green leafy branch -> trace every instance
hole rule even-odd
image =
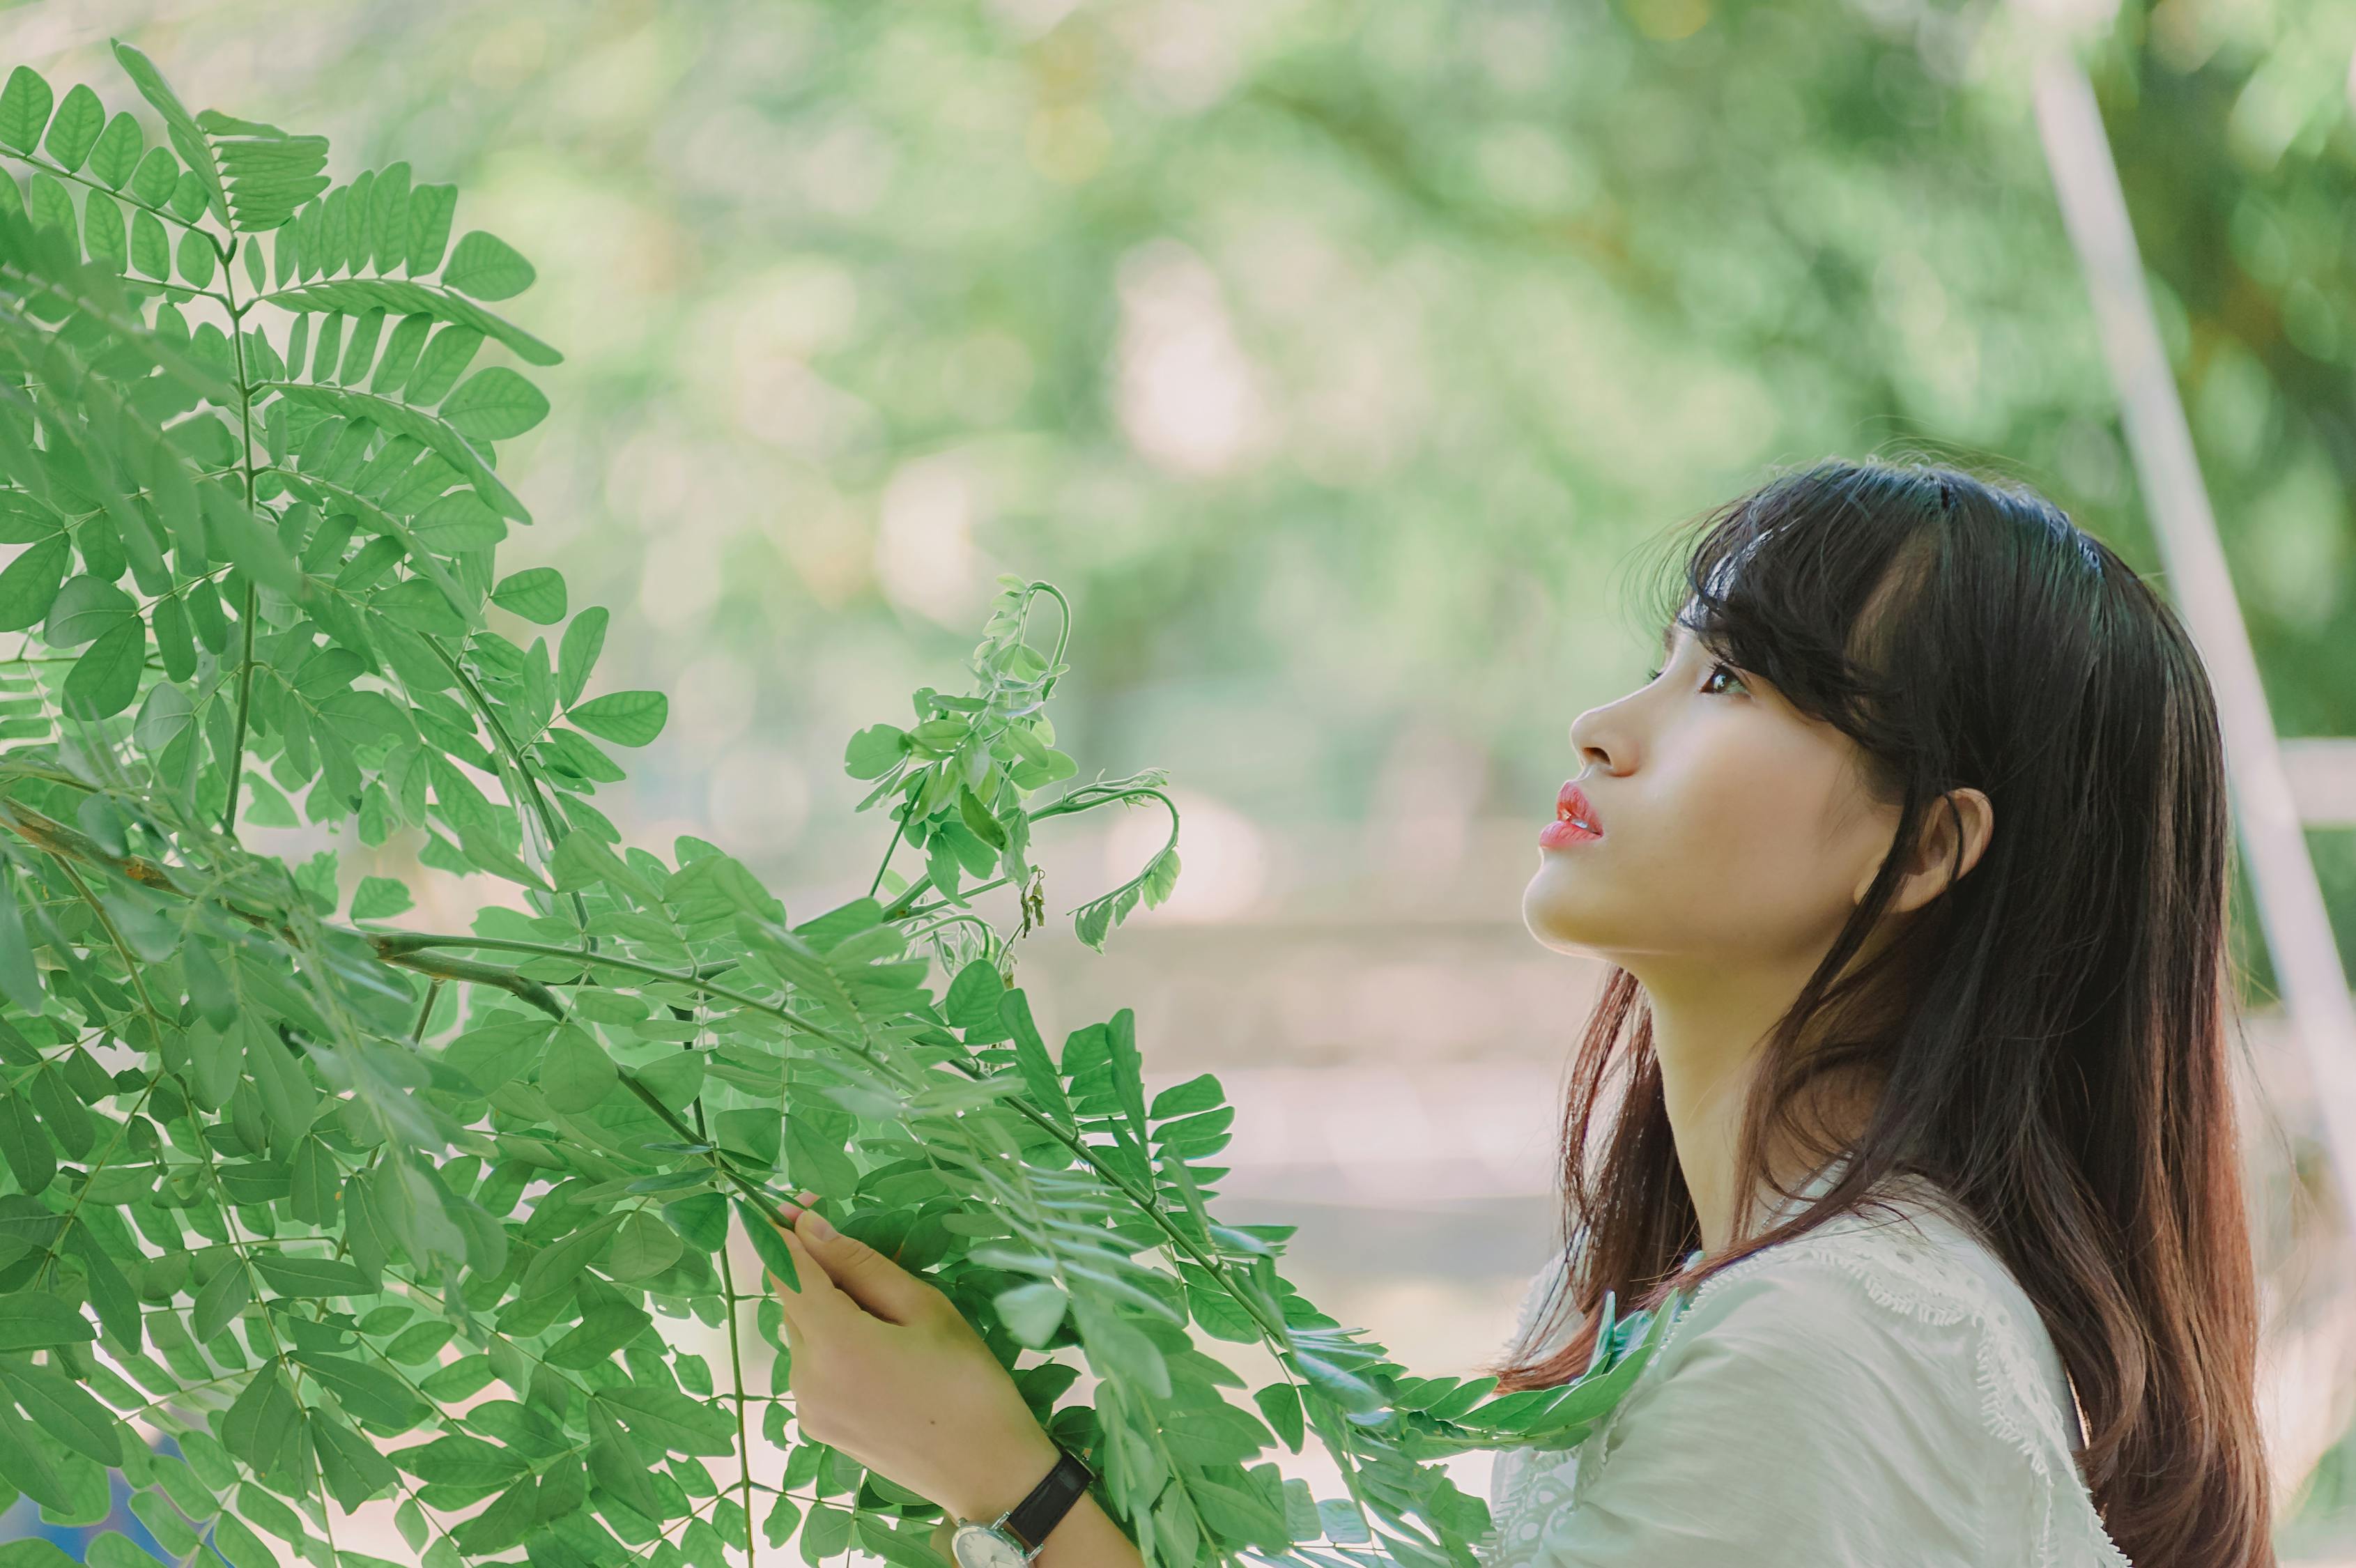
[[[1048,711],[1070,647],[1074,607],[1050,583],[1003,577],[959,693],[919,688],[908,721],[859,730],[843,760],[894,825],[867,896],[798,920],[721,845],[682,835],[665,855],[629,843],[593,800],[667,720],[659,693],[594,690],[609,615],[571,606],[561,571],[496,572],[497,546],[529,517],[492,456],[549,413],[526,374],[557,351],[487,307],[530,286],[530,263],[481,230],[451,238],[456,193],[394,164],[332,183],[324,140],[183,104],[144,55],[118,43],[115,55],[163,133],[20,67],[0,91],[0,149],[33,174],[0,181],[0,628],[27,634],[0,680],[0,1477],[59,1523],[95,1522],[117,1466],[166,1550],[264,1568],[268,1534],[318,1568],[376,1566],[334,1542],[332,1511],[386,1497],[424,1568],[526,1557],[568,1568],[720,1568],[791,1545],[811,1564],[854,1548],[928,1568],[937,1507],[798,1432],[776,1303],[738,1284],[739,1245],[780,1276],[794,1267],[776,1231],[784,1194],[814,1190],[844,1229],[936,1282],[967,1314],[1052,1434],[1091,1458],[1110,1511],[1156,1568],[1236,1562],[1470,1568],[1488,1516],[1432,1461],[1472,1445],[1572,1443],[1622,1394],[1676,1310],[1606,1321],[1595,1364],[1570,1386],[1495,1396],[1492,1380],[1420,1380],[1305,1300],[1278,1272],[1290,1229],[1213,1218],[1235,1109],[1208,1073],[1151,1097],[1130,1011],[1047,1045],[1012,974],[1016,946],[1045,921],[1033,829],[1104,807],[1160,805],[1171,832],[1139,873],[1070,911],[1087,946],[1174,890],[1180,820],[1160,769],[1080,784]],[[408,832],[427,869],[505,877],[523,893],[454,932],[391,927],[416,902],[407,879],[368,875],[346,898],[334,850],[293,865],[247,846],[240,829],[307,822],[380,847]],[[1339,1466],[1346,1495],[1320,1500],[1267,1455],[1316,1435]],[[1280,1375],[1245,1402],[1197,1337],[1262,1347]],[[725,1332],[727,1390],[665,1320]],[[784,1474],[755,1476],[753,1410]],[[91,1560],[128,1568],[126,1540],[106,1535]],[[1053,650],[1027,639],[1051,599]]]

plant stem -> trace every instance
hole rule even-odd
[[[745,1522],[745,1549],[747,1568],[756,1568],[749,1436],[746,1420],[744,1378],[741,1348],[740,1300],[736,1293],[727,1243],[724,1240],[719,1251],[720,1272],[727,1303],[729,1351],[736,1415],[741,1487]],[[694,1104],[699,1132],[706,1126],[700,1095]]]
[[[873,897],[890,863],[893,854],[905,835],[906,820],[904,814],[895,820],[895,832],[871,883],[869,897]]]
[[[228,790],[222,822],[222,832],[233,837],[240,800],[243,757],[249,729],[258,605],[258,585],[248,576],[241,609],[241,649],[233,742],[227,774]],[[235,353],[240,411],[244,503],[250,513],[253,506],[256,488],[252,419],[252,383],[249,375],[241,324],[242,311],[236,302],[235,274],[228,265],[228,252],[222,254],[225,303],[230,317],[230,334]]]

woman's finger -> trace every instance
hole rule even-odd
[[[804,1335],[827,1333],[830,1326],[845,1321],[846,1315],[862,1316],[863,1310],[836,1284],[830,1273],[792,1228],[781,1227],[776,1230],[792,1256],[800,1284],[796,1290],[773,1273],[769,1277],[772,1293],[778,1301],[789,1326]]]
[[[813,1208],[798,1218],[791,1239],[820,1262],[828,1274],[849,1299],[875,1316],[895,1324],[910,1324],[932,1311],[940,1299],[933,1288],[872,1247],[838,1230]]]

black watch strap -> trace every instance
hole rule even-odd
[[[1085,1492],[1094,1478],[1088,1466],[1058,1444],[1059,1460],[1044,1479],[1006,1515],[1003,1527],[1016,1537],[1027,1552],[1035,1552],[1052,1529]]]

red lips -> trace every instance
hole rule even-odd
[[[1600,821],[1591,803],[1575,781],[1566,781],[1558,796],[1556,821],[1547,825],[1540,832],[1538,841],[1541,848],[1558,848],[1601,838]]]

